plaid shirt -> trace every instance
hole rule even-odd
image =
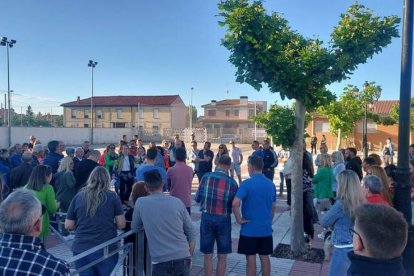
[[[3,233],[0,236],[0,275],[43,275],[41,276],[50,275],[70,275],[69,266],[63,261],[56,258],[44,250],[42,247],[40,239],[34,237],[17,234]]]
[[[195,196],[196,202],[201,202],[200,212],[201,210],[210,214],[221,215],[230,215],[232,211],[232,202],[234,198],[238,188],[236,181],[228,176],[226,172],[218,168],[217,168],[215,172],[205,174],[201,180],[198,190]]]

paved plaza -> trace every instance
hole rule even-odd
[[[325,262],[322,264],[270,257],[272,273],[270,275],[307,275],[312,276],[327,275],[329,263]],[[290,223],[291,225],[290,213],[286,204],[286,191],[282,197],[278,197],[277,204],[277,210],[273,222],[273,247],[275,248],[279,243],[290,244]],[[227,275],[246,275],[246,261],[244,255],[237,254],[237,249],[240,226],[235,221],[234,216],[232,216],[232,241],[233,253],[228,255],[227,264]],[[191,210],[192,212],[191,216],[197,235],[197,243],[195,253],[192,259],[192,266],[191,275],[204,275],[203,270],[203,255],[199,250],[199,234],[201,213],[200,213],[198,204],[193,201]],[[70,249],[62,242],[52,235],[46,243],[49,252],[60,258],[66,260],[72,256]],[[250,145],[241,145],[245,159],[242,166],[242,179],[248,178],[246,161],[250,151]],[[312,242],[312,248],[323,248],[323,241],[316,238]],[[193,195],[198,187],[198,182],[196,176],[193,181]],[[274,182],[279,192],[279,179],[277,170]],[[258,271],[258,275],[261,275],[260,270],[260,262],[257,258]],[[321,229],[316,225],[315,233],[319,233]],[[217,145],[213,145],[213,151],[216,152]],[[214,267],[217,259],[215,255],[214,260]]]

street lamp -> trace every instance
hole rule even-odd
[[[372,89],[374,89],[372,94],[370,94],[370,102],[366,101],[365,102],[364,122],[363,127],[363,137],[362,141],[363,147],[363,155],[364,159],[368,157],[367,135],[368,131],[367,130],[367,118],[368,108],[372,109],[374,101],[375,102],[377,102],[381,95],[382,90],[381,87],[377,86],[373,86]],[[363,86],[364,88],[365,93],[367,89],[371,89],[371,84],[366,81],[365,82]]]
[[[7,37],[1,37],[0,40],[0,45],[2,46],[6,46],[7,52],[7,71],[8,87],[7,91],[8,95],[8,138],[9,148],[11,145],[11,114],[10,95],[11,92],[10,87],[10,78],[9,59],[9,48],[11,48],[16,44],[16,40],[10,39],[12,40],[8,40]]]
[[[90,114],[91,118],[91,138],[90,141],[92,145],[93,143],[93,125],[94,121],[93,112],[93,104],[94,86],[94,68],[97,66],[98,62],[91,60],[89,60],[88,67],[91,67],[91,110]]]

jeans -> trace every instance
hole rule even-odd
[[[282,196],[283,195],[284,185],[284,176],[283,172],[279,172],[280,182],[280,187],[279,192]]]
[[[114,268],[118,261],[118,254],[115,254],[107,259],[80,273],[78,274],[81,276],[96,276],[94,275],[103,276],[110,275],[110,274]],[[103,256],[103,252],[101,250],[100,252],[96,252],[89,255],[77,261],[75,261],[76,268],[78,269],[98,259]],[[80,254],[82,252],[75,253],[74,251],[74,255]]]
[[[167,275],[176,276],[190,276],[191,259],[189,256],[188,258],[173,260],[165,262],[154,264],[153,263],[152,270],[152,276],[163,276]]]
[[[200,232],[200,251],[205,254],[209,254],[214,253],[214,244],[217,243],[217,254],[228,254],[232,252],[231,229],[231,216],[208,214],[210,213],[203,212],[201,217]]]
[[[334,246],[333,254],[330,266],[328,275],[331,276],[340,276],[344,275],[345,276],[347,275],[347,271],[350,265],[350,261],[347,255],[347,253],[353,250],[353,248],[352,247],[348,248],[335,248]]]

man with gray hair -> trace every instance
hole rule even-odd
[[[41,241],[38,237],[42,229],[42,205],[32,191],[20,189],[9,195],[7,199],[1,203],[0,208],[0,244],[0,264],[2,275],[70,275],[69,266],[63,261],[56,258],[43,249]]]
[[[362,181],[366,198],[367,202],[371,204],[381,204],[389,206],[389,204],[384,198],[382,194],[382,190],[384,189],[384,186],[381,179],[378,177],[374,175],[368,175],[363,178]]]

